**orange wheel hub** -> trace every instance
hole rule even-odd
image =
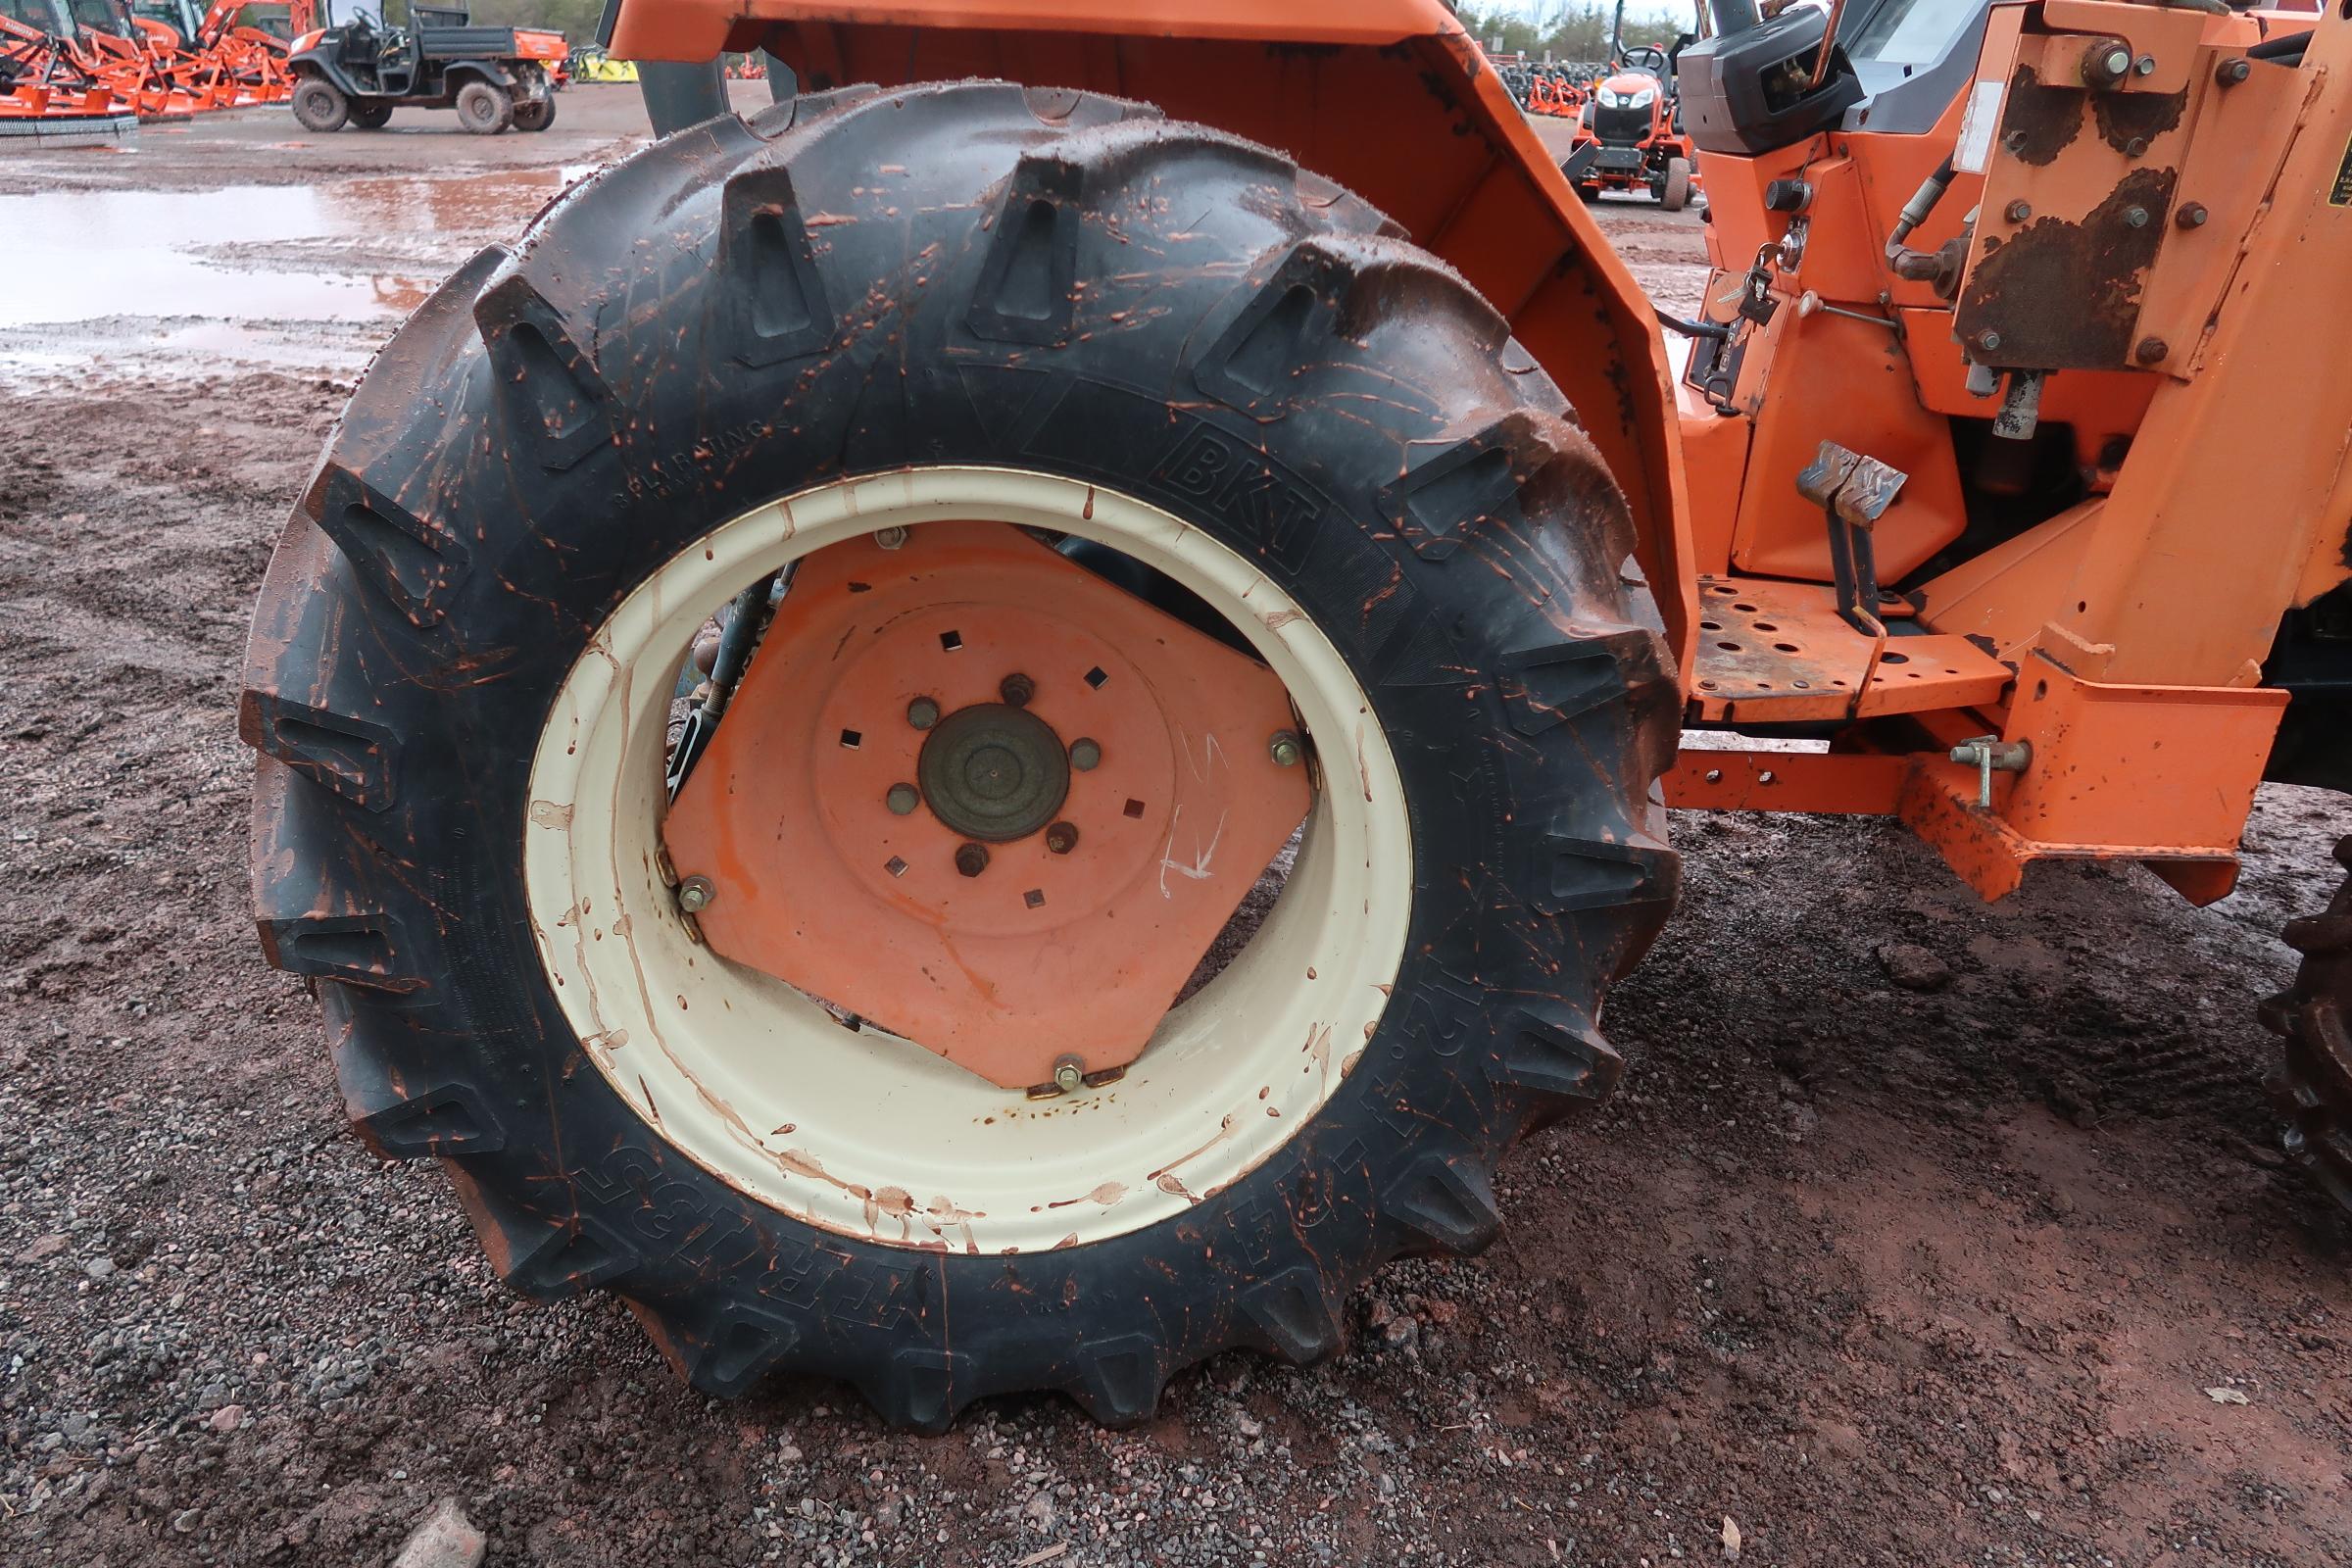
[[[663,833],[677,873],[709,879],[712,897],[697,917],[711,950],[866,1018],[1007,1089],[1049,1084],[1069,1057],[1088,1075],[1126,1065],[1141,1053],[1204,952],[1311,805],[1307,768],[1297,747],[1274,744],[1297,724],[1282,681],[1267,668],[1103,580],[1008,524],[941,521],[906,530],[898,549],[861,537],[806,558],[717,733],[670,810]]]

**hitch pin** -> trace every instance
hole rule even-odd
[[[2003,743],[1998,736],[1988,735],[1972,739],[1952,748],[1948,756],[1952,762],[1978,768],[1980,776],[1979,807],[1988,811],[1992,807],[1992,776],[1995,771],[2023,773],[2032,761],[2032,745],[2028,742]]]

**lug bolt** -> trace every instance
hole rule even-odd
[[[676,889],[675,900],[678,908],[688,914],[698,913],[709,907],[715,898],[716,891],[713,883],[707,877],[695,875],[684,879]]]
[[[2176,216],[2176,223],[2182,228],[2193,228],[2201,226],[2208,220],[2208,211],[2202,203],[2190,202],[2180,207]]]
[[[894,551],[904,547],[908,536],[906,527],[894,525],[876,530],[873,537],[878,548],[887,551]]]
[[[1005,705],[1015,708],[1025,708],[1035,695],[1035,684],[1031,678],[1022,673],[1015,672],[1005,676],[1000,683],[1000,697]]]
[[[928,697],[918,697],[910,702],[906,712],[909,725],[918,730],[927,730],[935,725],[940,718],[940,708],[936,701]]]
[[[2149,215],[2144,208],[2133,206],[2126,210],[2123,216],[2127,226],[2136,229],[2145,227],[2149,220]]]
[[[955,866],[960,874],[968,878],[975,878],[981,875],[988,866],[990,858],[988,850],[980,844],[968,842],[958,847],[955,856]]]
[[[920,801],[919,793],[913,784],[903,782],[891,785],[886,794],[886,804],[890,811],[899,815],[907,815],[914,811]]]
[[[1282,730],[1274,733],[1269,739],[1269,754],[1276,764],[1283,767],[1295,766],[1302,760],[1303,750],[1298,736],[1292,730]]]
[[[2023,223],[2032,217],[2032,207],[2025,201],[2021,199],[2009,202],[2003,214],[2010,223]]]
[[[1072,766],[1081,771],[1089,771],[1098,766],[1102,759],[1102,748],[1098,742],[1090,738],[1081,737],[1070,744],[1069,755]]]
[[[1056,821],[1046,830],[1045,843],[1050,852],[1058,855],[1067,855],[1075,848],[1079,837],[1078,829],[1069,821]]]
[[[1054,1070],[1054,1081],[1057,1089],[1064,1094],[1073,1093],[1082,1086],[1084,1079],[1083,1062],[1075,1056],[1066,1055],[1056,1060]]]
[[[2142,365],[2153,365],[2169,357],[2169,347],[2164,339],[2153,337],[2141,339],[2135,348],[2135,357]]]
[[[2231,86],[2244,82],[2250,75],[2250,62],[2243,58],[2235,58],[2220,62],[2216,68],[2216,79],[2223,87]]]

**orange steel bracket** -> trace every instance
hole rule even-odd
[[[2193,902],[2212,903],[2233,887],[2238,841],[2288,696],[2279,690],[2114,685],[2082,680],[2043,655],[2027,661],[2003,738],[2032,748],[2022,774],[1994,774],[1992,807],[1981,806],[1979,770],[1952,761],[1921,757],[1900,800],[1900,815],[1988,901],[2016,891],[2028,863],[2044,858],[2146,860]]]
[[[1688,681],[1693,620],[1689,520],[1670,369],[1649,304],[1471,37],[1441,0],[622,0],[611,42],[616,58],[706,61],[723,50],[766,49],[793,68],[805,86],[989,78],[1115,94],[1285,150],[1303,167],[1358,192],[1466,277],[1509,322],[1520,343],[1565,394],[1625,493],[1637,529],[1636,557],[1654,591]]]

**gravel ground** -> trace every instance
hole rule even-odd
[[[2270,1050],[2251,1009],[2290,972],[2278,925],[2326,902],[2352,808],[2317,791],[2264,792],[2238,895],[2200,912],[2134,868],[2053,867],[2001,906],[1983,907],[1899,828],[1872,821],[1677,816],[1690,894],[1655,955],[1612,1006],[1628,1086],[1603,1112],[1538,1137],[1503,1167],[1506,1239],[1481,1259],[1396,1266],[1352,1301],[1349,1351],[1305,1373],[1235,1355],[1177,1380],[1149,1427],[1105,1434],[1057,1399],[991,1402],[936,1440],[886,1434],[841,1387],[788,1381],[731,1407],[684,1392],[612,1301],[531,1307],[497,1287],[437,1169],[379,1163],[346,1136],[312,1000],[260,962],[243,902],[246,758],[231,733],[236,662],[267,554],[380,316],[270,318],[285,340],[323,345],[311,374],[195,346],[143,360],[167,315],[69,322],[20,306],[0,322],[10,425],[0,470],[0,1558],[12,1564],[382,1563],[445,1496],[487,1535],[489,1563],[1451,1564],[1658,1563],[2313,1564],[2352,1560],[2352,1236],[2279,1165],[2258,1087]],[[572,94],[564,131],[462,147],[470,194],[437,192],[423,136],[286,146],[285,125],[234,122],[133,165],[101,153],[0,164],[0,190],[74,195],[381,180],[439,217],[392,253],[420,281],[536,205],[547,169],[626,134],[621,99]],[[1684,309],[1697,282],[1696,219],[1610,201],[1598,210],[1652,288]],[[281,276],[280,251],[209,260],[230,278]]]

